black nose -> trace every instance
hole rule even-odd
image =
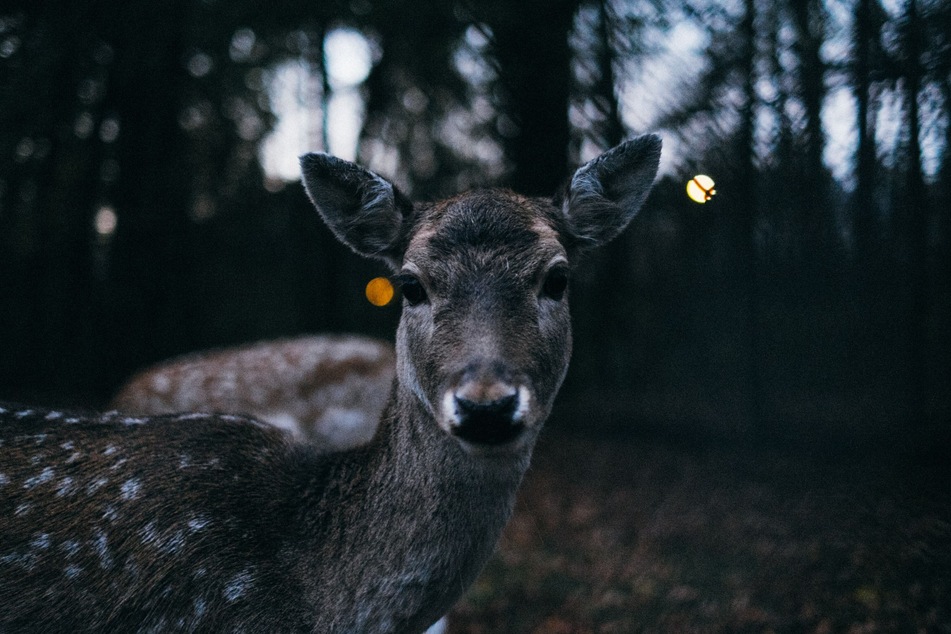
[[[518,395],[517,391],[492,401],[476,401],[455,395],[457,419],[452,431],[458,437],[469,442],[490,445],[502,444],[512,440],[520,434],[524,428],[524,423],[515,419],[518,402]]]

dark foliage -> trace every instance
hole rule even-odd
[[[328,74],[325,44],[336,28],[358,29],[369,40],[374,66],[357,90],[363,110],[358,159],[392,178],[416,198],[429,199],[478,184],[504,184],[537,195],[557,192],[575,164],[646,128],[661,128],[672,163],[644,212],[628,232],[579,269],[571,287],[578,347],[561,405],[601,428],[702,429],[725,438],[804,434],[825,438],[903,437],[910,427],[924,438],[945,437],[951,410],[951,219],[948,212],[951,75],[948,5],[934,0],[913,0],[886,9],[877,0],[744,3],[584,0],[512,2],[259,3],[182,0],[156,5],[109,1],[94,3],[21,3],[0,11],[0,395],[10,399],[99,404],[134,369],[180,352],[308,331],[354,331],[389,337],[399,308],[372,309],[362,298],[362,286],[383,268],[361,261],[336,244],[308,207],[300,187],[264,174],[258,149],[277,119],[268,90],[281,64],[295,63],[314,80],[306,96],[316,122],[312,150],[328,146],[328,108],[337,91]],[[683,197],[683,182],[700,170],[715,176],[719,194],[702,208]],[[846,95],[854,103],[854,121],[834,121],[830,104]],[[698,39],[688,63],[664,58],[684,37]],[[828,158],[849,128],[856,140],[839,158]]]

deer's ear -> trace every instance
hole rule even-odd
[[[303,181],[307,194],[323,219],[339,240],[360,255],[384,260],[395,268],[399,266],[402,255],[402,239],[413,206],[394,185],[385,179],[353,163],[322,153],[310,153],[300,158]]]
[[[650,190],[657,172],[662,144],[660,137],[651,134],[641,136],[617,146],[580,167],[573,176],[563,199],[562,206],[571,236],[579,250],[601,245],[616,237],[628,224],[641,208]]]

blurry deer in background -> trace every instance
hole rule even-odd
[[[478,190],[435,203],[413,205],[386,180],[353,164],[323,154],[302,157],[305,186],[316,207],[338,238],[359,254],[383,259],[398,271],[405,300],[396,342],[397,380],[376,435],[367,446],[325,455],[274,427],[234,416],[197,414],[147,418],[113,415],[82,417],[55,411],[0,409],[0,631],[201,631],[421,632],[446,611],[476,577],[490,555],[509,516],[536,439],[565,374],[571,349],[567,288],[570,268],[582,252],[614,238],[637,213],[648,193],[659,162],[660,138],[648,135],[621,145],[578,169],[564,195],[551,199],[528,198],[503,190]]]
[[[328,450],[349,449],[369,442],[376,430],[395,378],[395,358],[392,346],[386,342],[355,335],[324,335],[265,342],[189,355],[164,362],[140,372],[119,390],[109,407],[129,414],[148,415],[184,412],[215,412],[248,415],[289,431],[296,438]]]

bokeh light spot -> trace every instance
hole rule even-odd
[[[687,183],[686,189],[688,197],[695,202],[702,204],[710,200],[716,193],[714,181],[709,176],[702,174],[698,174]]]
[[[368,282],[365,291],[366,296],[369,302],[375,306],[382,307],[388,305],[392,300],[394,296],[394,288],[390,280],[384,277],[376,277]]]
[[[114,208],[108,205],[103,205],[97,211],[94,218],[94,225],[96,233],[102,238],[110,238],[115,232],[117,227],[118,221],[117,215]]]
[[[328,77],[332,87],[336,89],[360,85],[368,76],[373,66],[373,58],[370,44],[364,35],[355,29],[347,28],[339,28],[328,32],[324,45]]]

